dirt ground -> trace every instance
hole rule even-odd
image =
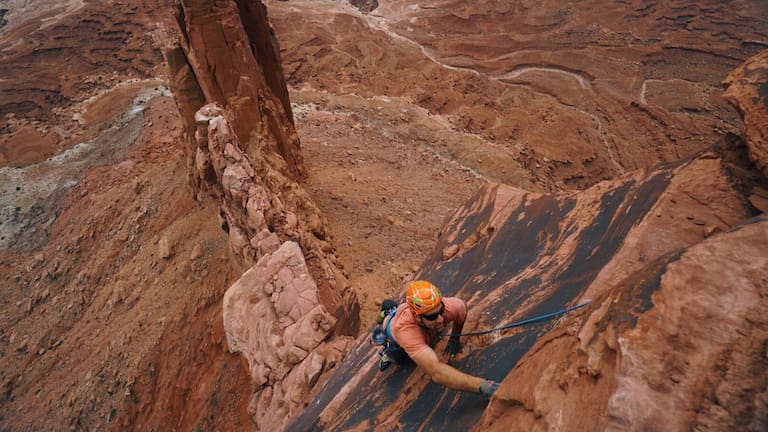
[[[443,156],[429,137],[440,132],[424,124],[425,120],[410,104],[400,101],[358,100],[343,106],[328,103],[321,107],[315,93],[294,91],[291,95],[293,102],[315,97],[311,103],[294,102],[295,117],[309,174],[306,186],[329,222],[329,229],[346,272],[361,301],[361,321],[364,328],[373,323],[381,302],[385,298],[399,298],[403,292],[403,284],[417,276],[421,262],[434,247],[438,232],[445,219],[487,180],[477,173]]]

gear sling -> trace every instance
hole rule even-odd
[[[381,322],[378,323],[383,325],[383,320],[387,321],[384,326],[378,325],[374,328],[372,336],[373,343],[377,345],[382,345],[377,354],[381,357],[379,363],[379,369],[383,371],[394,361],[400,362],[406,359],[407,357],[402,349],[395,340],[391,332],[391,325],[397,309],[397,304],[393,302],[387,304],[386,302],[382,306],[382,311],[380,315]]]

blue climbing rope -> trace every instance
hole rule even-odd
[[[541,315],[515,322],[502,326],[483,331],[455,334],[442,334],[441,337],[473,336],[486,334],[502,330],[521,326],[541,321],[558,316],[563,315],[568,312],[581,308],[590,303],[588,301],[581,304],[555,312]]]

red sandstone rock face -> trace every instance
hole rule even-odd
[[[247,359],[254,386],[249,411],[258,429],[279,429],[307,403],[309,394],[325,372],[331,369],[345,352],[359,326],[357,301],[340,269],[336,267],[332,245],[326,240],[325,221],[297,180],[304,176],[304,169],[276,49],[273,45],[264,7],[258,1],[239,6],[236,2],[218,4],[211,13],[208,2],[182,1],[179,13],[183,51],[207,105],[198,108],[193,119],[185,118],[185,122],[197,124],[193,144],[189,148],[198,196],[210,193],[219,204],[229,238],[234,266],[246,272],[228,291],[224,300],[224,325],[230,350],[242,353]],[[196,95],[183,63],[174,61],[177,68],[171,72],[183,95]],[[198,99],[193,97],[180,100],[180,113],[187,115],[198,107],[186,105]],[[178,51],[171,51],[170,58],[176,59]]]
[[[380,374],[375,366],[375,351],[361,341],[308,409],[288,430],[328,429],[390,430],[394,429],[507,430],[764,430],[768,425],[765,407],[768,396],[765,348],[768,341],[768,273],[768,219],[750,204],[746,195],[766,179],[750,173],[754,146],[730,135],[715,147],[694,157],[604,182],[576,194],[539,195],[502,185],[489,186],[458,210],[441,234],[440,243],[417,277],[430,279],[447,292],[467,299],[471,311],[465,331],[481,330],[591,300],[589,306],[555,322],[465,339],[466,352],[452,363],[462,371],[504,381],[487,408],[477,395],[452,392],[430,382],[423,371],[404,365]],[[749,61],[750,70],[764,71],[762,54]],[[751,79],[755,88],[768,81],[768,74],[754,74]],[[752,112],[756,119],[768,118],[768,109]],[[740,92],[754,104],[754,88]]]
[[[417,277],[431,279],[447,293],[467,299],[470,311],[465,331],[482,330],[591,300],[589,307],[569,314],[566,319],[465,339],[465,352],[451,363],[468,373],[504,381],[489,406],[479,395],[453,392],[429,381],[422,370],[400,365],[380,374],[375,365],[375,350],[362,340],[316,399],[289,430],[390,430],[394,429],[499,430],[691,430],[762,430],[768,422],[763,408],[768,386],[764,370],[768,304],[765,300],[768,219],[756,213],[729,175],[733,157],[746,150],[738,139],[694,158],[601,183],[583,192],[558,196],[534,194],[503,185],[489,185],[455,214],[444,230],[437,248]]]

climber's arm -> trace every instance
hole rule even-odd
[[[429,374],[434,381],[451,389],[456,390],[478,393],[481,385],[485,379],[466,374],[447,364],[440,362],[438,357],[433,349],[428,347],[423,349],[415,355],[411,357],[415,363]]]

